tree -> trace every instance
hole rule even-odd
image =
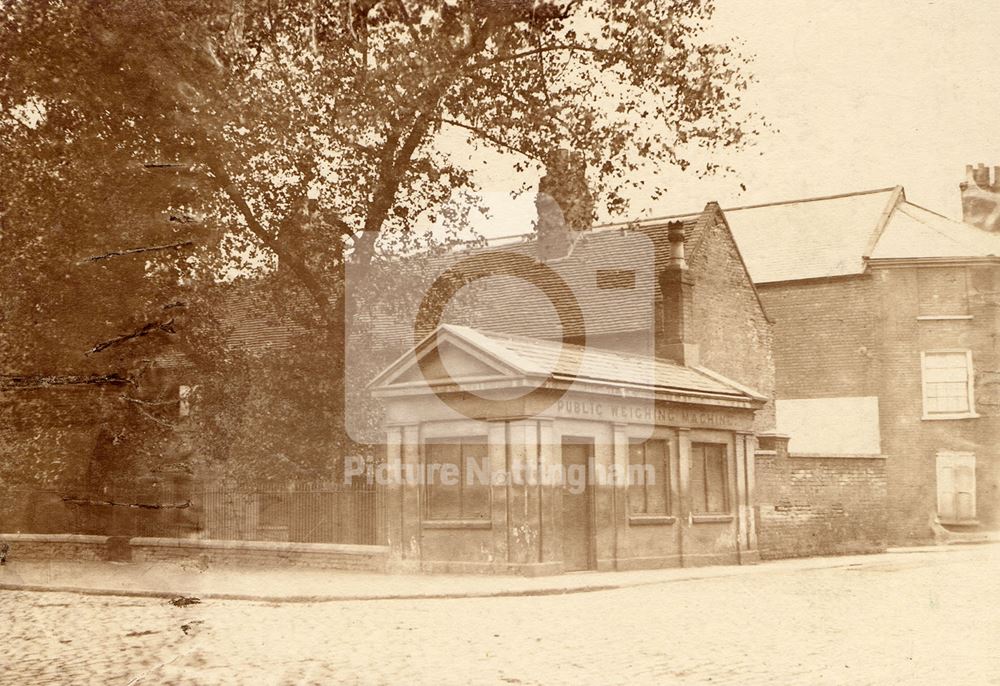
[[[453,197],[477,197],[475,169],[440,148],[441,135],[453,130],[467,134],[470,146],[509,155],[518,171],[542,165],[558,148],[572,148],[587,162],[594,201],[613,214],[627,210],[627,189],[642,185],[658,165],[687,165],[689,148],[740,146],[754,133],[755,119],[741,108],[745,62],[729,48],[703,39],[714,6],[710,0],[639,0],[608,3],[577,0],[212,0],[121,0],[42,4],[28,0],[9,0],[3,6],[0,133],[5,240],[17,246],[4,257],[8,269],[57,251],[56,234],[36,236],[37,227],[61,213],[51,200],[67,190],[75,200],[73,223],[99,244],[143,250],[144,267],[133,276],[144,281],[170,263],[178,280],[204,286],[222,272],[271,272],[271,293],[329,354],[330,374],[308,390],[336,416],[343,416],[343,331],[353,300],[345,293],[345,262],[360,269],[435,241],[422,227]],[[172,245],[147,226],[128,225],[96,202],[95,184],[113,190],[115,175],[151,162],[175,165],[197,177],[197,201],[170,204],[170,211],[199,219],[171,225]],[[177,335],[199,350],[199,339],[163,331],[164,317],[150,318],[151,299],[141,314],[117,302],[118,321],[97,318],[91,306],[78,311],[91,332],[101,322],[117,331]],[[32,293],[59,275],[59,268],[41,267]],[[27,310],[7,307],[7,322],[23,327]],[[30,366],[37,361],[22,343],[10,357]],[[475,200],[461,205],[451,225],[461,228]],[[330,445],[344,448],[344,432],[333,430]],[[371,280],[365,290],[392,289],[392,285]],[[131,252],[108,259],[108,264],[136,258]],[[130,311],[139,330],[120,324]],[[60,337],[52,347],[65,350],[69,343]]]

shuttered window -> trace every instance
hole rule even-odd
[[[629,441],[629,473],[628,500],[630,514],[667,515],[670,511],[670,492],[668,446],[665,440],[654,439],[643,441]]]
[[[425,443],[425,470],[426,518],[436,520],[470,520],[490,518],[490,496],[488,479],[484,477],[489,471],[487,442],[485,437],[464,437],[451,439],[443,439]]]
[[[693,512],[699,514],[726,514],[730,513],[727,471],[727,453],[725,444],[693,443],[691,449],[690,492]]]
[[[976,520],[976,504],[975,455],[970,453],[939,452],[937,458],[938,518],[945,523],[970,523]]]
[[[930,351],[922,354],[923,376],[923,401],[924,415],[928,417],[971,414],[973,410],[972,383],[972,366],[971,353],[967,351]]]

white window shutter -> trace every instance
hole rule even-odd
[[[941,521],[955,523],[975,521],[976,516],[976,505],[975,456],[971,453],[939,452],[937,456],[937,476],[938,516]]]

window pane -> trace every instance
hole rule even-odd
[[[969,404],[969,375],[967,355],[963,352],[951,353],[924,353],[924,404],[926,413],[957,413],[968,412],[972,409]]]
[[[647,470],[650,478],[646,485],[646,512],[650,514],[668,514],[669,477],[667,466],[667,454],[666,441],[660,440],[651,440],[645,443],[645,455]]]
[[[645,453],[642,441],[629,441],[629,450],[628,493],[629,513],[634,514],[642,514],[646,512],[645,486],[647,473],[645,467]]]
[[[485,439],[462,442],[462,517],[468,519],[487,519],[491,518],[490,507],[490,492],[488,448]]]
[[[426,486],[427,502],[427,517],[433,519],[461,519],[461,479],[451,480],[444,478],[441,474],[450,475],[461,472],[461,444],[453,441],[448,443],[425,443],[425,467],[428,481]],[[443,464],[455,466],[442,469]]]
[[[691,458],[689,486],[692,512],[703,513],[708,511],[708,505],[706,491],[706,475],[705,468],[706,446],[702,444],[693,444],[691,450]]]
[[[729,512],[728,503],[728,497],[726,460],[725,447],[720,445],[714,445],[706,450],[706,469],[708,512],[719,513]]]

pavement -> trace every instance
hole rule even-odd
[[[772,570],[784,571],[851,567],[902,554],[940,555],[964,546],[897,548],[883,555],[823,557],[771,561],[749,566],[725,566],[614,572],[589,572],[540,577],[480,575],[411,575],[366,573],[290,567],[205,566],[195,562],[131,563],[9,559],[0,569],[0,590],[51,591],[96,595],[162,598],[194,596],[204,599],[280,602],[320,602],[370,600],[437,599],[551,595],[602,591],[690,580],[768,574]]]
[[[0,591],[0,684],[363,684],[738,684],[744,686],[783,684],[1000,684],[1000,545],[982,545],[909,551],[859,557],[784,561],[748,567],[610,574],[584,574],[545,579],[468,579],[464,577],[382,577],[369,581],[369,593],[392,593],[402,584],[417,583],[420,597],[312,602],[209,599],[180,607],[163,598],[14,590]],[[256,591],[287,600],[311,576],[297,571],[263,571],[253,574],[253,584],[277,584]],[[522,592],[539,588],[594,591],[526,597],[450,598],[451,592]],[[328,582],[305,590],[359,592],[353,575],[327,574]],[[208,592],[226,580],[220,570],[187,571],[200,580],[184,589]],[[144,591],[176,579],[148,571]],[[50,564],[53,582],[69,569]],[[3,573],[18,571],[30,572],[16,559]],[[620,588],[596,590],[610,576]],[[179,587],[165,586],[158,591],[173,594]]]

